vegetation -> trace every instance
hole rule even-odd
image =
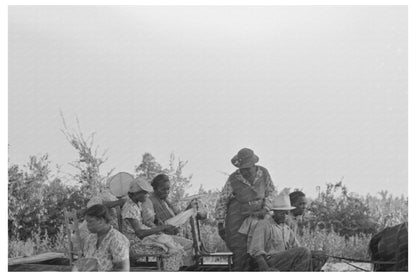
[[[56,177],[51,174],[50,163],[47,154],[38,157],[32,156],[24,167],[9,163],[8,202],[9,257],[26,256],[52,250],[63,252],[67,244],[64,229],[63,209],[79,209],[84,208],[89,198],[103,188],[113,171],[102,174],[100,168],[107,160],[105,151],[100,154],[94,144],[94,135],[84,138],[78,124],[78,131],[69,131],[64,120],[63,134],[67,140],[79,154],[79,158],[71,164],[77,169],[77,173],[69,178],[76,181],[77,185],[68,185],[62,182],[66,178],[58,173]],[[335,184],[327,184],[315,199],[310,199],[309,209],[303,221],[301,243],[311,249],[324,250],[333,255],[360,258],[367,258],[367,246],[371,235],[387,226],[392,226],[408,219],[408,199],[404,197],[394,197],[386,191],[382,191],[377,195],[360,196],[349,192],[346,186],[339,182]],[[133,166],[134,172],[137,176],[143,176],[150,180],[159,173],[168,174],[172,182],[172,187],[170,195],[172,203],[183,209],[186,203],[180,199],[187,196],[186,190],[191,186],[192,175],[184,177],[183,170],[187,163],[178,159],[171,153],[168,167],[162,167],[150,153],[144,153],[137,166]],[[220,190],[207,190],[201,185],[199,193],[204,194],[204,207],[208,212],[208,218],[201,223],[201,235],[206,247],[212,251],[227,251],[226,246],[219,236],[213,214]]]

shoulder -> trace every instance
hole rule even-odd
[[[112,227],[111,234],[112,240],[115,242],[129,243],[129,241],[126,236],[117,230],[113,228]]]
[[[267,169],[265,167],[257,165],[257,167],[261,172],[262,170],[262,173],[266,175],[266,176],[270,174],[269,173]]]
[[[132,201],[130,200],[129,200],[123,205],[122,212],[122,217],[125,218],[131,216],[135,217],[140,214],[140,207]]]
[[[271,228],[272,224],[273,223],[269,220],[271,219],[263,219],[259,221],[256,226],[256,229],[261,230],[266,230],[270,228]]]

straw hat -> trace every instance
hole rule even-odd
[[[141,191],[151,192],[153,190],[148,181],[143,177],[140,176],[136,178],[131,182],[129,192],[133,193]]]
[[[271,210],[292,210],[296,208],[296,207],[291,206],[290,199],[289,195],[285,193],[281,193],[281,194],[275,196],[272,202],[272,205]]]
[[[248,148],[243,148],[231,159],[231,163],[235,166],[239,168],[246,168],[250,167],[254,165],[259,161],[259,157],[258,156],[254,154],[253,150],[252,150]]]
[[[109,188],[112,194],[118,197],[125,196],[129,190],[131,182],[135,179],[134,178],[131,174],[124,172],[119,172],[110,179],[108,183]]]

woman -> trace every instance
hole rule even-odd
[[[84,257],[79,260],[75,267],[75,270],[80,271],[129,271],[129,241],[125,236],[111,226],[110,222],[111,218],[108,209],[103,205],[97,204],[87,209],[85,216],[87,227],[90,233],[86,238],[83,249]]]
[[[144,223],[149,226],[155,226],[163,224],[167,220],[180,213],[180,211],[173,206],[168,200],[171,185],[169,177],[165,174],[159,174],[152,180],[151,185],[153,188],[153,193],[150,194],[148,198],[143,204],[143,213]],[[184,265],[189,266],[193,264],[193,241],[178,235],[180,229],[176,228],[175,229],[164,231],[166,233],[172,235],[176,243],[180,244],[186,252],[184,259]],[[207,214],[198,210],[197,219],[205,219]],[[192,208],[195,203],[193,200],[186,209]],[[203,204],[198,203],[200,207]]]
[[[123,232],[128,238],[131,244],[130,251],[133,257],[136,254],[164,254],[163,257],[164,270],[173,271],[178,270],[183,263],[182,259],[183,255],[183,251],[179,245],[175,244],[172,238],[166,235],[159,235],[163,231],[169,233],[173,232],[174,227],[170,225],[163,225],[155,226],[151,228],[143,224],[141,204],[146,200],[148,192],[152,189],[144,178],[138,177],[132,182],[126,202],[123,207],[121,214],[124,222],[123,227]]]
[[[258,156],[254,154],[253,150],[247,148],[243,148],[231,159],[231,163],[238,168],[235,172],[230,175],[217,201],[215,215],[218,222],[218,230],[220,235],[226,243],[227,247],[233,252],[233,271],[245,271],[249,270],[249,256],[247,253],[247,247],[253,235],[253,231],[257,222],[266,216],[270,210],[273,194],[275,188],[267,169],[256,164],[259,160]]]
[[[100,192],[91,198],[87,204],[87,209],[93,206],[98,204],[103,205],[108,209],[109,213],[110,221],[110,225],[117,230],[119,229],[118,224],[116,211],[115,207],[120,206],[120,207],[127,201],[123,198],[118,198],[112,194],[108,188],[103,188]],[[86,220],[84,220],[79,227],[80,232],[81,244],[83,244],[86,238],[90,233],[88,229]],[[74,244],[77,246],[78,242],[74,240]]]

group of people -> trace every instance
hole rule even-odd
[[[132,180],[127,196],[120,198],[116,197],[107,189],[94,196],[87,204],[87,209],[84,213],[85,220],[80,224],[80,242],[76,242],[83,251],[83,258],[76,263],[74,270],[81,271],[128,271],[130,267],[130,258],[141,257],[148,255],[157,255],[162,257],[163,269],[169,271],[177,271],[182,266],[192,265],[192,241],[178,235],[179,231],[177,227],[167,224],[166,221],[179,213],[167,199],[170,187],[170,181],[168,176],[164,174],[158,174],[150,184],[142,176]],[[115,206],[121,206],[122,229],[120,231]],[[187,208],[193,208],[190,204]]]
[[[219,234],[233,254],[233,271],[248,271],[252,270],[265,271],[319,271],[328,259],[323,252],[310,250],[301,246],[298,240],[298,220],[304,214],[306,207],[306,198],[304,193],[300,191],[289,193],[284,189],[279,195],[266,168],[256,165],[260,159],[251,149],[243,148],[231,159],[231,163],[238,168],[235,172],[231,174],[222,190],[216,206],[216,212],[215,216],[218,222],[218,228]]]
[[[231,160],[232,164],[238,168],[228,179],[217,202],[215,212],[219,234],[233,254],[233,271],[308,271],[319,270],[325,262],[325,256],[301,246],[298,240],[297,221],[306,210],[306,197],[300,190],[289,194],[284,191],[278,194],[266,168],[256,165],[259,159],[251,149],[243,148]],[[178,228],[167,224],[167,220],[180,213],[168,200],[170,181],[167,175],[159,174],[149,184],[145,178],[139,177],[131,181],[127,197],[117,198],[108,191],[103,191],[88,202],[84,221],[80,227],[81,239],[80,246],[83,250],[83,258],[76,263],[75,270],[128,271],[131,258],[155,254],[162,256],[164,269],[168,271],[176,271],[182,266],[190,266],[193,262],[193,242],[179,235]],[[118,230],[119,226],[115,210],[115,206],[121,206],[122,230]],[[204,219],[207,214],[200,213],[197,218]],[[192,208],[191,203],[187,208]]]

